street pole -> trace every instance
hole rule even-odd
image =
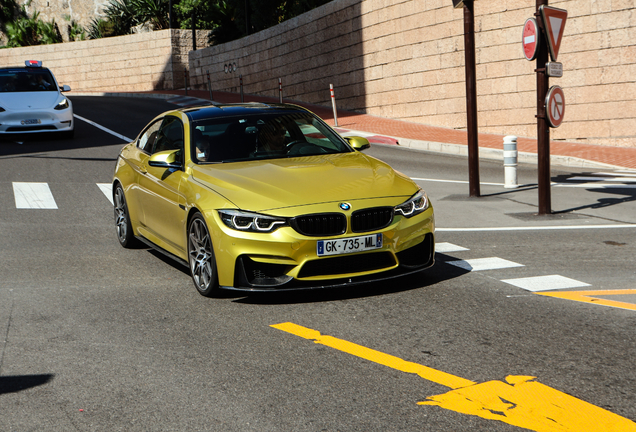
[[[464,0],[464,34],[465,56],[466,94],[467,120],[468,151],[469,167],[469,196],[474,197],[480,197],[479,155],[478,138],[477,107],[476,76],[475,42],[474,21],[474,0]]]
[[[550,130],[546,110],[546,97],[549,87],[549,77],[546,70],[546,63],[548,62],[549,50],[547,42],[540,45],[537,57],[536,70],[537,92],[537,130],[538,174],[538,215],[544,215],[551,214],[551,187],[550,164]],[[541,31],[545,35],[546,31],[539,10],[542,5],[548,6],[548,0],[536,0],[536,21]]]

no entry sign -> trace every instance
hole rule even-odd
[[[539,34],[539,29],[536,20],[532,18],[527,19],[523,28],[522,39],[522,44],[525,58],[530,61],[535,59],[539,50],[539,43],[540,39]]]
[[[564,117],[565,109],[565,97],[562,88],[558,86],[554,86],[550,88],[546,97],[546,107],[545,105],[547,119],[552,128],[556,128],[560,126]]]

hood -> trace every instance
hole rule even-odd
[[[58,92],[50,91],[41,91],[37,92],[16,92],[0,93],[0,106],[8,110],[28,110],[47,109],[52,107],[57,103],[60,96]]]
[[[341,202],[362,199],[390,197],[409,197],[419,189],[412,180],[398,173],[385,163],[358,152],[351,153],[232,163],[198,166],[194,169],[193,176],[196,180],[230,200],[240,209],[259,212],[282,208],[332,202]]]

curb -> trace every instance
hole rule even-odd
[[[398,147],[403,148],[445,154],[468,157],[468,147],[465,145],[417,140],[395,137],[389,137],[398,141]],[[551,165],[556,165],[564,167],[581,168],[601,168],[624,169],[624,167],[592,161],[571,156],[550,155],[550,159]],[[479,159],[495,160],[503,162],[503,148],[502,150],[485,147],[479,147]],[[538,165],[538,156],[536,153],[518,152],[518,163],[533,164]],[[347,130],[346,134],[360,134],[367,137],[370,133],[352,130]],[[372,143],[375,145],[390,145],[382,143]]]

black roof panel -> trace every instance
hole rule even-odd
[[[184,109],[184,111],[192,121],[207,119],[211,118],[230,117],[262,113],[301,111],[307,111],[303,108],[295,105],[283,104],[246,103],[241,104],[228,104],[199,107]]]

